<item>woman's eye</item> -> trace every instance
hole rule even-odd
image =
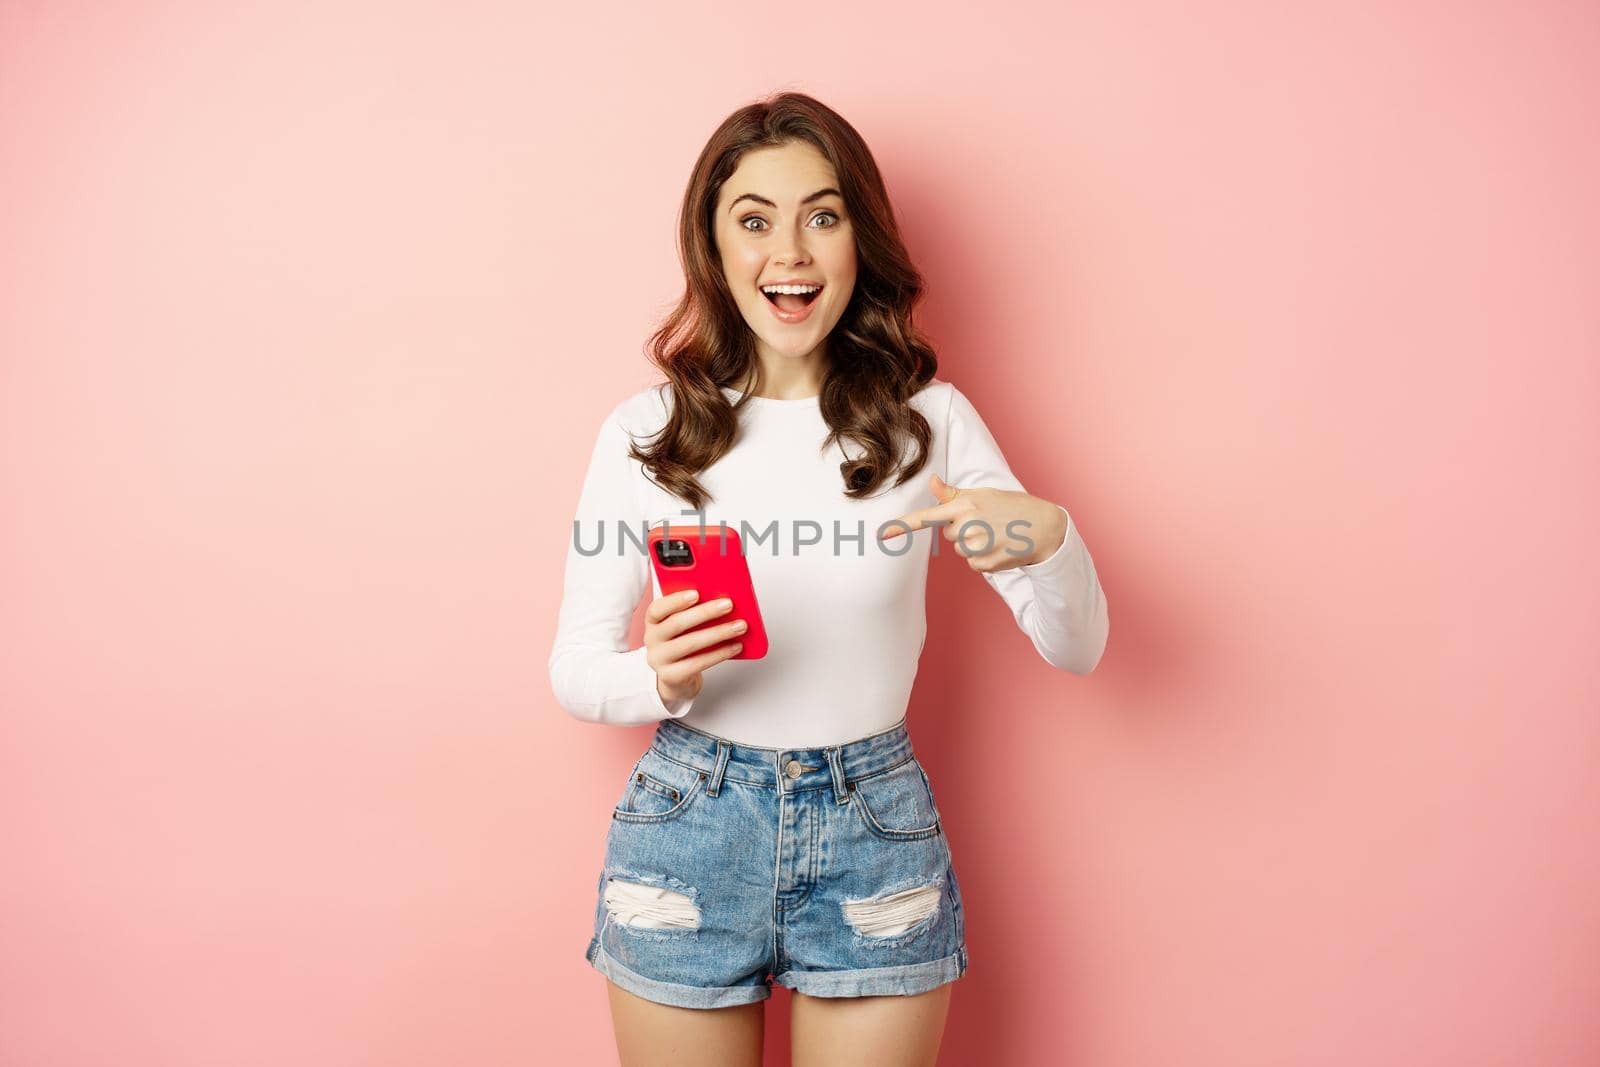
[[[758,215],[750,215],[740,220],[741,227],[750,232],[762,232],[766,228],[766,220]],[[821,228],[832,228],[838,224],[838,216],[830,211],[823,211],[814,216],[812,220],[825,216],[833,220],[830,224]],[[757,228],[753,228],[747,224],[757,221],[763,225]]]

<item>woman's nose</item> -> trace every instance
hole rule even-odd
[[[791,242],[781,253],[774,256],[775,261],[786,266],[791,266],[795,264],[807,261],[808,257],[802,245],[798,242]]]
[[[786,265],[791,265],[808,259],[804,244],[800,236],[792,233],[779,245],[774,257],[775,260]]]

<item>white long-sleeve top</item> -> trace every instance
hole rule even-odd
[[[602,421],[592,450],[566,555],[563,594],[549,666],[556,701],[579,719],[611,725],[637,725],[672,718],[738,742],[776,748],[832,746],[889,728],[905,714],[926,634],[926,576],[932,551],[960,555],[937,526],[903,534],[879,545],[875,531],[888,520],[937,503],[927,484],[930,471],[956,487],[1024,490],[975,407],[954,385],[935,377],[911,399],[933,429],[928,464],[904,484],[859,501],[845,496],[839,463],[860,450],[850,441],[819,449],[828,431],[817,397],[789,400],[753,397],[742,411],[734,448],[697,476],[711,496],[704,509],[708,548],[715,550],[718,522],[739,531],[770,647],[763,659],[718,661],[703,672],[700,694],[664,703],[643,646],[629,649],[626,633],[647,586],[658,597],[661,589],[647,554],[639,549],[651,527],[698,524],[701,516],[653,482],[628,452],[629,434],[643,443],[663,427],[672,402],[670,382],[648,387],[624,399]],[[1065,671],[1086,675],[1098,664],[1110,629],[1106,601],[1088,549],[1065,507],[1068,532],[1059,550],[1037,563],[983,574],[1046,663]],[[998,528],[995,543],[1022,552],[1027,546]],[[619,539],[619,522],[634,533]],[[724,386],[731,402],[742,394]],[[1022,530],[1036,542],[1041,531]]]

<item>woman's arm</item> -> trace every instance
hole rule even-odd
[[[650,582],[649,561],[631,538],[619,540],[619,525],[625,525],[643,543],[646,532],[635,489],[643,475],[636,460],[627,454],[631,440],[622,422],[620,403],[602,422],[593,448],[574,520],[575,539],[569,537],[557,629],[549,660],[550,680],[558,703],[578,719],[609,725],[638,725],[685,715],[693,704],[693,697],[664,702],[657,689],[657,676],[646,660],[646,647],[628,648],[627,633],[631,618]],[[603,549],[596,551],[604,529]]]
[[[1089,551],[1067,508],[1057,504],[1066,520],[1065,538],[1053,553],[1038,562],[980,574],[1007,603],[1019,628],[1028,635],[1039,654],[1055,668],[1086,675],[1097,666],[1109,638],[1108,607]],[[992,434],[971,402],[952,383],[947,419],[945,481],[959,487],[982,487],[1027,492],[1013,474]],[[1006,530],[993,531],[997,544],[1009,542]],[[1037,541],[1040,531],[1025,531]]]

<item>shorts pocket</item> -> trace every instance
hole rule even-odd
[[[918,762],[913,758],[891,769],[866,776],[847,783],[852,805],[869,831],[885,840],[906,841],[928,838],[940,833],[940,820],[927,778]]]
[[[641,756],[632,769],[621,799],[614,808],[613,818],[619,821],[643,823],[670,821],[679,817],[690,807],[703,788],[707,775],[699,770],[667,760],[651,749]]]

